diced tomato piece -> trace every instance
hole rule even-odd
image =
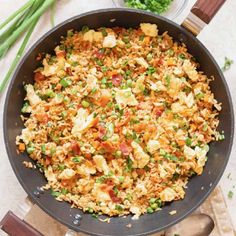
[[[106,131],[105,127],[101,126],[100,124],[98,128],[99,134],[98,133],[99,138],[101,138],[102,139],[106,133]]]
[[[129,110],[126,110],[125,114],[124,115],[124,119],[123,119],[119,122],[117,123],[116,127],[120,127],[126,124],[130,121],[131,117],[131,114]]]
[[[74,155],[76,155],[80,154],[80,148],[78,142],[74,141],[71,143],[71,149]]]
[[[140,123],[138,124],[134,124],[133,129],[138,133],[142,132],[143,131],[147,128],[147,124],[145,123]]]
[[[160,117],[164,111],[164,107],[156,107],[153,109],[153,113],[158,117]]]
[[[99,59],[102,59],[103,58],[105,54],[104,55],[104,50],[103,52],[100,48],[100,50],[96,50],[94,53],[95,57]]]
[[[109,91],[105,89],[102,89],[101,92],[101,96],[99,100],[99,105],[102,105],[100,106],[105,107],[107,104],[111,99],[111,95]]]
[[[113,189],[110,189],[108,192],[111,199],[114,203],[119,203],[123,200],[121,198],[117,197]]]
[[[119,86],[121,83],[123,79],[123,76],[120,74],[115,74],[113,75],[112,76],[112,84],[115,86]]]
[[[140,175],[144,175],[145,174],[145,170],[143,169],[136,169],[137,174]]]
[[[66,69],[66,73],[70,76],[72,76],[73,75],[70,67],[67,67]]]
[[[130,145],[129,147],[126,142],[122,142],[120,145],[120,149],[123,154],[123,155],[127,156],[131,153],[132,149]]]
[[[57,50],[56,55],[58,58],[61,57],[65,57],[66,56],[66,52],[64,51],[58,51]]]
[[[36,114],[36,117],[39,122],[43,124],[46,124],[49,120],[49,116],[45,113],[38,113],[40,114]]]
[[[109,141],[104,141],[106,142],[101,142],[101,147],[105,149],[105,151],[109,153],[113,153],[116,149],[113,144]]]
[[[159,66],[163,65],[163,61],[162,58],[158,58],[160,59],[155,59],[153,63],[155,67],[159,67]]]
[[[50,165],[51,163],[51,158],[47,156],[45,162],[46,166]]]
[[[36,72],[34,76],[34,80],[37,82],[39,82],[45,80],[45,76],[40,72]]]

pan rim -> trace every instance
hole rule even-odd
[[[10,154],[10,148],[7,135],[7,129],[6,125],[7,115],[7,108],[9,103],[10,93],[17,77],[19,71],[21,67],[27,58],[36,47],[48,37],[52,33],[68,23],[75,20],[85,16],[107,12],[124,12],[137,13],[151,16],[157,18],[166,22],[187,35],[197,42],[198,45],[204,49],[216,68],[226,89],[226,93],[230,107],[230,115],[231,121],[230,125],[232,129],[230,140],[229,147],[225,156],[226,160],[224,165],[219,174],[215,180],[212,185],[202,198],[197,202],[199,203],[192,207],[184,214],[164,226],[157,229],[142,233],[134,234],[137,236],[145,235],[149,235],[163,230],[179,222],[185,218],[202,204],[214,189],[218,183],[222,176],[228,163],[232,147],[234,136],[234,115],[232,99],[230,93],[227,83],[221,70],[213,57],[208,50],[198,39],[185,29],[176,23],[170,20],[158,15],[144,11],[140,10],[124,8],[107,8],[103,9],[95,10],[76,15],[62,22],[47,32],[38,39],[27,51],[24,55],[17,67],[13,75],[10,83],[8,87],[5,99],[3,119],[3,125],[4,137],[5,145],[9,161],[14,172],[18,180],[25,191],[29,196],[31,200],[35,203],[45,212],[53,218],[65,225],[70,229],[77,231],[81,231],[90,235],[97,235],[102,236],[106,235],[86,230],[80,229],[80,227],[71,225],[59,216],[54,215],[51,211],[47,209],[46,205],[41,203],[38,198],[36,198],[26,185],[20,175],[14,163],[13,159]]]

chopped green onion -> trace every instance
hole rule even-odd
[[[115,207],[115,210],[119,211],[123,211],[123,207],[122,206],[117,204]]]
[[[230,190],[228,193],[228,198],[231,199],[233,198],[234,193]]]
[[[71,160],[75,163],[80,163],[82,161],[80,157],[77,156],[75,157]]]
[[[65,165],[63,164],[59,164],[58,167],[59,170],[63,171],[65,169]]]
[[[105,77],[103,77],[101,81],[102,84],[106,84],[107,82],[107,78]]]
[[[72,83],[72,81],[66,78],[64,78],[60,80],[60,84],[65,88],[71,85]]]
[[[192,141],[188,136],[186,139],[186,144],[187,146],[191,146],[192,142]]]
[[[106,37],[108,34],[105,27],[102,27],[101,30],[103,36]]]
[[[41,146],[41,151],[44,155],[46,152],[46,146],[47,145],[43,144]]]
[[[85,26],[82,27],[82,33],[85,33],[89,31],[89,27],[85,25]]]
[[[119,176],[118,178],[120,183],[123,183],[125,178],[123,177],[125,176]]]
[[[224,72],[230,69],[231,65],[233,64],[233,60],[229,59],[230,58],[225,57],[224,67],[223,65],[222,70]]]
[[[54,197],[59,197],[61,194],[62,193],[58,191],[54,191],[52,188],[51,191],[51,195]]]

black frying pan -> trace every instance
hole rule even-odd
[[[124,9],[106,9],[91,12],[80,15],[66,21],[51,30],[38,41],[34,45],[27,53],[19,65],[14,75],[8,90],[6,100],[4,111],[4,135],[7,152],[12,166],[18,179],[32,201],[38,205],[46,212],[57,220],[76,231],[82,231],[91,235],[141,235],[150,234],[164,229],[178,222],[188,215],[202,203],[215,187],[223,173],[227,163],[231,149],[233,139],[234,125],[233,109],[232,103],[227,85],[223,75],[215,61],[206,48],[190,33],[182,27],[162,17],[149,13],[136,10]],[[115,217],[111,219],[110,223],[105,223],[93,218],[90,214],[84,213],[78,209],[71,209],[70,203],[62,202],[58,202],[51,196],[49,190],[41,194],[36,188],[47,183],[43,175],[36,169],[34,170],[23,167],[22,161],[33,161],[25,154],[17,154],[16,150],[15,139],[23,127],[23,124],[20,118],[20,112],[25,94],[23,87],[23,82],[29,83],[33,83],[33,71],[40,65],[35,59],[39,52],[44,52],[53,53],[54,46],[59,43],[61,35],[66,35],[67,30],[71,29],[80,30],[82,26],[87,25],[91,28],[97,28],[103,26],[112,27],[116,26],[129,27],[136,27],[143,22],[157,23],[160,33],[167,31],[177,41],[184,42],[187,46],[190,53],[193,54],[201,66],[201,70],[208,76],[214,76],[215,80],[211,84],[211,88],[214,93],[217,100],[222,103],[223,108],[219,117],[220,121],[219,130],[224,130],[225,134],[225,140],[220,142],[214,142],[210,144],[210,150],[208,154],[208,160],[201,176],[193,177],[188,184],[186,191],[186,196],[182,201],[178,201],[165,205],[163,210],[152,214],[146,214],[141,216],[139,220],[131,220],[131,216],[124,218]],[[80,214],[82,218],[79,225],[75,218],[76,214]],[[203,2],[218,3],[223,1],[208,0]],[[168,214],[171,210],[176,210],[178,214],[172,215]],[[133,225],[130,229],[126,225],[130,223]],[[212,10],[216,10],[214,6]]]

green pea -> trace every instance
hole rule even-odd
[[[149,203],[151,204],[155,203],[157,199],[155,198],[150,198]]]
[[[157,209],[158,205],[157,203],[153,203],[152,205],[151,203],[151,207],[153,210]]]
[[[89,102],[85,101],[84,99],[81,104],[84,108],[86,108],[90,106]]]
[[[150,214],[151,214],[155,211],[150,207],[147,208],[147,213]]]
[[[35,148],[31,146],[32,147],[27,147],[27,149],[26,149],[28,154],[32,154],[34,152]]]

